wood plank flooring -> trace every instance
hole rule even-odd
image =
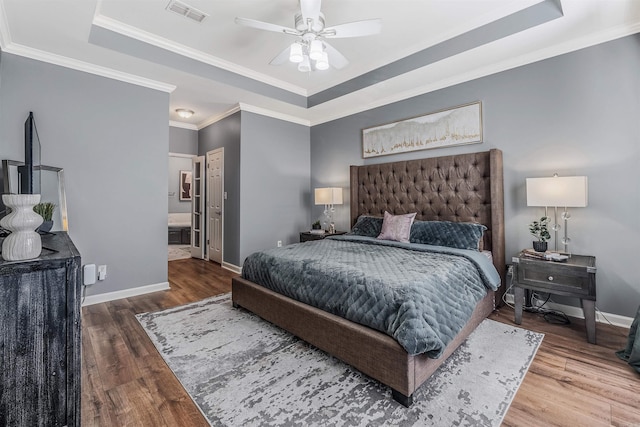
[[[138,313],[166,309],[230,291],[232,273],[211,262],[187,259],[168,262],[170,290],[89,306],[83,308],[82,389],[82,426],[208,426],[207,422],[158,353],[134,317]],[[598,345],[587,344],[583,320],[573,319],[569,326],[549,324],[536,314],[524,313],[522,327],[546,334],[545,338],[503,422],[505,426],[640,426],[640,375],[613,354],[625,346],[627,330],[599,323],[597,327]],[[504,307],[490,315],[492,319],[513,325],[513,309]]]

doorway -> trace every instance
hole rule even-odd
[[[170,152],[168,158],[168,261],[188,258],[192,255],[190,253],[191,215],[192,187],[192,160],[195,156],[188,154]]]
[[[223,259],[223,229],[224,207],[224,148],[221,148],[207,152],[206,156],[207,172],[207,181],[206,190],[207,194],[208,242],[208,256],[209,260],[214,261],[222,265]]]

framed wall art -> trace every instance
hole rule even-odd
[[[482,142],[482,113],[481,102],[472,103],[415,117],[388,124],[362,129],[362,157],[366,158],[421,150]]]
[[[188,201],[192,200],[192,171],[180,170],[180,178],[179,182],[180,186],[179,191],[179,201]]]

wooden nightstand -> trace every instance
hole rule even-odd
[[[528,258],[521,253],[517,256],[512,258],[515,314],[515,324],[521,324],[525,289],[553,294],[580,298],[584,314],[587,332],[587,342],[596,344],[595,306],[596,294],[596,261],[594,256],[573,255],[565,262],[557,262]]]
[[[325,232],[324,234],[314,234],[308,231],[304,231],[306,232],[300,232],[300,242],[303,242],[315,240],[321,240],[328,236],[332,236],[345,234],[348,232],[344,231],[337,231],[333,233],[329,233]]]

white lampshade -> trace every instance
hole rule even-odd
[[[309,56],[311,59],[316,61],[320,59],[322,55],[323,51],[322,41],[316,39],[312,41],[310,45]]]
[[[326,52],[322,52],[321,57],[315,62],[316,69],[321,70],[325,70],[329,68],[328,56]]]
[[[315,188],[315,205],[328,205],[343,204],[342,188]]]
[[[527,206],[562,207],[586,207],[588,203],[588,185],[586,176],[561,177],[555,176],[554,177],[536,178],[526,178]]]
[[[298,43],[293,43],[290,47],[290,55],[289,60],[294,63],[301,63],[304,59],[304,57],[302,47],[303,46]]]

